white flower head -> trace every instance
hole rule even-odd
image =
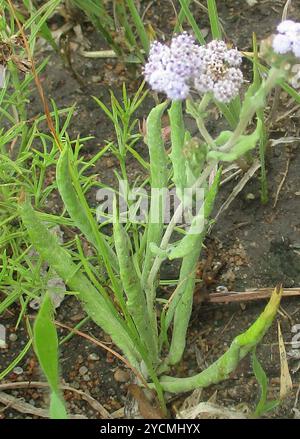
[[[273,42],[273,48],[276,53],[281,54],[285,54],[289,52],[290,51],[292,47],[292,43],[290,39],[290,38],[283,34],[278,34],[274,37]]]
[[[169,99],[176,100],[181,100],[186,99],[192,86],[197,89],[200,93],[212,92],[219,101],[224,102],[228,102],[234,98],[238,93],[243,80],[243,76],[240,67],[242,59],[240,52],[235,49],[228,49],[225,41],[214,40],[206,45],[202,46],[197,45],[193,37],[187,33],[183,33],[172,38],[170,45],[154,42],[151,46],[148,61],[144,69],[145,78],[153,90],[165,93]]]
[[[241,65],[242,59],[240,52],[235,49],[228,49],[224,41],[214,40],[201,48],[201,65],[200,74],[195,79],[194,84],[196,89],[201,93],[212,92],[215,98],[219,101],[224,103],[228,103],[238,95],[241,86],[243,82],[243,74],[239,67]]]
[[[279,24],[277,28],[278,34],[275,35],[272,44],[273,49],[277,54],[281,55],[286,54],[290,52],[294,54],[295,57],[300,57],[300,23],[295,22],[291,20],[285,20]]]
[[[198,68],[198,53],[200,46],[196,45],[194,38],[185,32],[172,38],[170,45],[154,42],[151,46],[148,61],[144,69],[145,78],[153,90],[166,93],[168,97],[173,100],[183,100],[188,96],[190,89],[189,85],[191,78],[195,75]]]
[[[294,54],[297,58],[300,58],[300,38],[298,39],[294,41],[293,40],[292,46],[292,50]]]
[[[277,27],[278,32],[284,34],[286,34],[292,32],[296,32],[300,30],[300,23],[297,23],[291,20],[284,20],[286,21],[282,21]]]

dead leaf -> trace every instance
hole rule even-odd
[[[210,418],[227,419],[246,419],[245,414],[232,408],[226,408],[219,405],[207,402],[202,402],[195,407],[191,409],[179,412],[176,417],[180,419],[206,419]]]
[[[194,390],[184,401],[179,411],[180,412],[188,410],[193,408],[199,404],[201,400],[202,390],[203,390],[200,386],[200,388]]]
[[[295,408],[292,409],[294,413],[294,419],[300,419],[300,410],[299,410]]]
[[[284,399],[290,392],[293,388],[293,385],[289,370],[284,342],[281,329],[280,323],[278,320],[278,340],[279,344],[280,364],[281,368],[280,389],[280,399]]]
[[[210,403],[214,403],[212,404],[216,403],[217,399],[218,390],[217,392],[217,389],[209,399],[208,402]]]
[[[128,386],[128,390],[133,397],[137,401],[140,413],[144,419],[164,419],[165,417],[161,410],[153,405],[153,402],[149,401],[149,400],[146,396],[142,388],[135,384],[131,384]]]

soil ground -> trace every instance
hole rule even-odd
[[[265,205],[261,205],[259,173],[255,175],[226,211],[222,213],[207,241],[200,265],[209,264],[210,274],[197,289],[186,354],[180,368],[173,372],[179,375],[192,375],[219,357],[237,334],[248,327],[264,308],[265,300],[247,303],[213,305],[199,300],[204,291],[212,292],[220,285],[235,291],[261,287],[273,287],[280,282],[286,287],[296,287],[300,285],[300,205],[300,164],[299,141],[270,148],[267,158],[268,178],[270,201]],[[83,152],[88,156],[94,154],[105,141],[114,138],[112,127],[91,97],[93,94],[109,104],[109,87],[118,95],[124,80],[130,92],[134,91],[140,79],[140,72],[115,60],[87,59],[72,51],[72,66],[84,83],[84,88],[79,84],[56,53],[43,51],[40,56],[50,55],[49,63],[42,77],[48,98],[53,98],[60,109],[76,103],[77,108],[69,130],[71,137],[92,135],[95,139],[88,142]],[[61,372],[63,380],[71,386],[88,393],[103,405],[110,413],[123,408],[126,397],[129,373],[114,357],[81,337],[75,336],[61,347]],[[279,21],[285,1],[260,1],[250,8],[245,1],[217,1],[220,14],[228,40],[244,51],[251,50],[251,32],[256,32],[259,39],[268,36]],[[245,359],[230,380],[203,391],[202,399],[206,401],[216,392],[216,403],[252,412],[260,393],[248,359]],[[275,399],[279,397],[280,377],[277,325],[274,324],[258,349],[258,356],[270,380],[269,399]],[[299,137],[299,107],[284,116],[295,104],[283,92],[270,135],[271,139],[294,136]],[[278,317],[285,342],[292,342],[292,326],[300,323],[300,299],[283,299],[281,313]],[[294,389],[290,396],[275,410],[263,417],[292,418],[297,391],[300,385],[300,372],[297,368],[298,360],[289,360]],[[155,0],[146,17],[160,30],[159,35],[167,35],[173,15],[169,2]],[[33,352],[29,351],[25,360],[19,364],[24,371],[19,375],[12,373],[6,377],[6,382],[43,380]],[[72,327],[85,316],[75,299],[69,298],[60,306],[56,319]],[[65,395],[70,412],[84,415],[90,418],[100,418],[100,414],[78,394],[66,390]],[[48,391],[38,388],[9,390],[13,396],[21,397],[35,407],[47,407]],[[17,340],[8,342],[8,350],[1,352],[1,368],[6,367],[25,345],[26,332],[23,326],[16,332]],[[105,183],[114,183],[113,170],[117,165],[116,159],[107,153],[94,169]],[[105,48],[99,35],[86,23],[82,28],[94,51]],[[12,334],[19,310],[15,305],[3,316],[5,324]],[[109,339],[93,324],[88,322],[80,329],[96,338],[109,343]],[[0,405],[0,418],[35,417],[34,415],[21,413]],[[223,186],[216,209],[225,201],[238,181],[234,180]],[[291,2],[290,17],[300,20],[300,0]],[[149,96],[136,115],[142,120],[153,103]],[[134,178],[142,173],[133,159],[129,160],[130,178]],[[198,10],[196,17],[204,30],[208,25],[205,14]],[[33,114],[41,107],[35,94],[31,102]],[[178,409],[184,398],[180,397],[172,402],[172,410]],[[274,208],[274,200],[285,173],[286,177]],[[146,145],[139,145],[139,151],[146,156]],[[53,19],[52,29],[63,24]],[[58,209],[55,204],[48,209]],[[67,333],[59,328],[59,334]]]

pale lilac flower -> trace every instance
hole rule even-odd
[[[230,65],[234,67],[238,67],[241,65],[242,59],[241,53],[235,49],[225,50],[224,57],[225,61]]]
[[[272,45],[275,52],[279,54],[285,54],[291,51],[296,57],[300,57],[300,23],[295,22],[291,20],[285,20],[278,25],[277,29],[278,33],[274,37]]]
[[[201,93],[212,92],[217,100],[224,102],[228,102],[234,98],[238,93],[243,80],[243,76],[239,67],[242,60],[241,54],[235,49],[228,49],[224,41],[215,40],[204,46],[200,46],[196,44],[194,38],[186,33],[174,37],[169,45],[156,42],[151,45],[148,62],[145,66],[144,71],[145,79],[150,85],[152,89],[158,92],[164,92],[171,100],[181,100],[186,99],[189,94],[191,86],[195,88]]]
[[[172,81],[171,83],[170,81],[166,88],[166,93],[168,97],[172,100],[182,100],[186,99],[189,93],[190,89],[188,85],[183,81]]]
[[[242,72],[239,68],[242,60],[241,54],[235,49],[228,49],[224,41],[213,40],[213,41],[206,45],[201,47],[201,64],[200,71],[197,77],[195,77],[194,84],[195,88],[201,93],[211,92],[218,101],[225,103],[229,102],[238,95],[241,86],[243,81],[243,76]]]
[[[148,61],[144,69],[145,78],[153,90],[166,93],[169,98],[175,100],[180,100],[185,99],[188,95],[190,90],[189,85],[190,80],[196,73],[198,62],[198,54],[199,46],[195,44],[194,38],[186,33],[173,37],[170,46],[155,41],[151,46]]]
[[[295,22],[291,20],[284,20],[284,21],[280,23],[277,27],[278,32],[284,34],[286,34],[292,32],[292,33],[296,32],[300,30],[300,24]]]
[[[278,34],[274,37],[273,42],[273,48],[276,53],[280,54],[284,54],[288,52],[292,49],[292,43],[289,37],[285,35],[281,34]]]
[[[295,40],[292,45],[293,49],[292,48],[294,55],[298,58],[300,58],[300,38],[296,40]]]

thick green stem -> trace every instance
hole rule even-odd
[[[257,115],[258,119],[261,121],[262,125],[262,130],[261,137],[259,143],[259,152],[261,168],[261,202],[265,205],[268,201],[268,186],[266,168],[266,151],[268,139],[268,135],[266,125],[265,126],[264,114],[263,110],[258,110]]]
[[[161,385],[165,391],[173,393],[187,392],[200,387],[204,388],[229,378],[230,374],[235,370],[238,364],[261,340],[271,325],[279,307],[282,294],[282,289],[276,288],[273,293],[269,302],[263,312],[250,328],[235,338],[227,352],[222,355],[216,362],[202,372],[194,376],[186,378],[176,378],[164,375],[161,379]]]
[[[178,221],[182,217],[183,207],[183,203],[180,203],[166,229],[160,244],[160,250],[166,250],[174,230]],[[216,162],[212,162],[203,172],[191,189],[192,190],[191,195],[193,195],[197,188],[201,188],[202,184],[206,183],[206,180],[212,171],[216,164]],[[149,284],[153,283],[157,276],[161,265],[164,259],[161,256],[157,255],[154,260],[149,276]]]
[[[259,152],[261,167],[261,201],[264,205],[268,200],[268,187],[266,171],[266,162],[265,158],[268,139],[268,131],[266,126],[264,110],[262,107],[257,112],[258,121],[259,119],[262,125],[262,129],[259,144]],[[259,59],[258,48],[256,36],[254,32],[253,37],[253,51],[254,55],[253,60],[254,75],[253,80],[253,86],[259,89],[261,85],[261,76],[259,68]],[[275,89],[275,96],[276,94],[276,87]]]
[[[182,199],[183,195],[183,190],[186,186],[186,159],[183,152],[184,147],[185,133],[185,129],[183,117],[182,105],[182,101],[173,101],[170,109],[169,114],[171,133],[172,150],[169,156],[172,162],[173,172],[173,180],[175,184],[179,198]]]
[[[151,202],[147,228],[145,233],[147,233],[147,240],[146,251],[142,276],[142,286],[146,292],[147,306],[152,326],[156,332],[156,313],[154,307],[155,303],[156,285],[156,278],[153,283],[148,280],[149,274],[154,260],[154,256],[151,250],[151,242],[159,246],[164,228],[164,191],[167,187],[168,177],[167,155],[164,146],[161,129],[161,117],[167,105],[167,101],[154,108],[150,113],[147,120],[147,143],[149,150],[150,159],[151,187],[152,192],[151,197]]]
[[[147,309],[147,305],[145,295],[140,282],[131,254],[131,247],[128,235],[120,223],[120,219],[117,213],[116,200],[114,201],[114,222],[113,227],[114,241],[118,258],[120,270],[120,276],[127,299],[126,306],[135,324],[141,341],[154,367],[158,361],[158,352],[157,339],[153,330],[150,324],[150,320]]]
[[[179,362],[183,354],[186,343],[186,336],[189,322],[192,310],[196,271],[197,265],[206,231],[207,226],[203,225],[203,229],[197,234],[187,236],[181,241],[182,247],[187,247],[182,243],[186,240],[191,251],[183,257],[178,287],[166,315],[166,329],[167,329],[174,314],[174,321],[172,337],[167,363],[173,365]],[[221,178],[221,168],[219,170],[212,185],[205,197],[203,211],[199,212],[199,215],[203,215],[203,220],[207,222],[211,214]]]
[[[192,100],[192,99],[187,100],[187,112],[191,114],[195,120],[200,133],[207,145],[211,148],[215,148],[215,143],[213,139],[207,129],[204,122],[202,113],[204,113],[208,105],[211,100],[211,97],[209,93],[206,93],[203,97],[198,107],[196,105]]]
[[[180,272],[179,283],[180,287],[177,292],[178,297],[182,296],[175,309],[174,323],[172,335],[172,339],[167,362],[172,365],[177,364],[180,360],[184,351],[186,343],[186,335],[192,310],[194,289],[195,287],[195,283],[196,269],[201,250],[202,237],[198,236],[194,243],[194,246],[189,255],[185,256],[183,259]]]

